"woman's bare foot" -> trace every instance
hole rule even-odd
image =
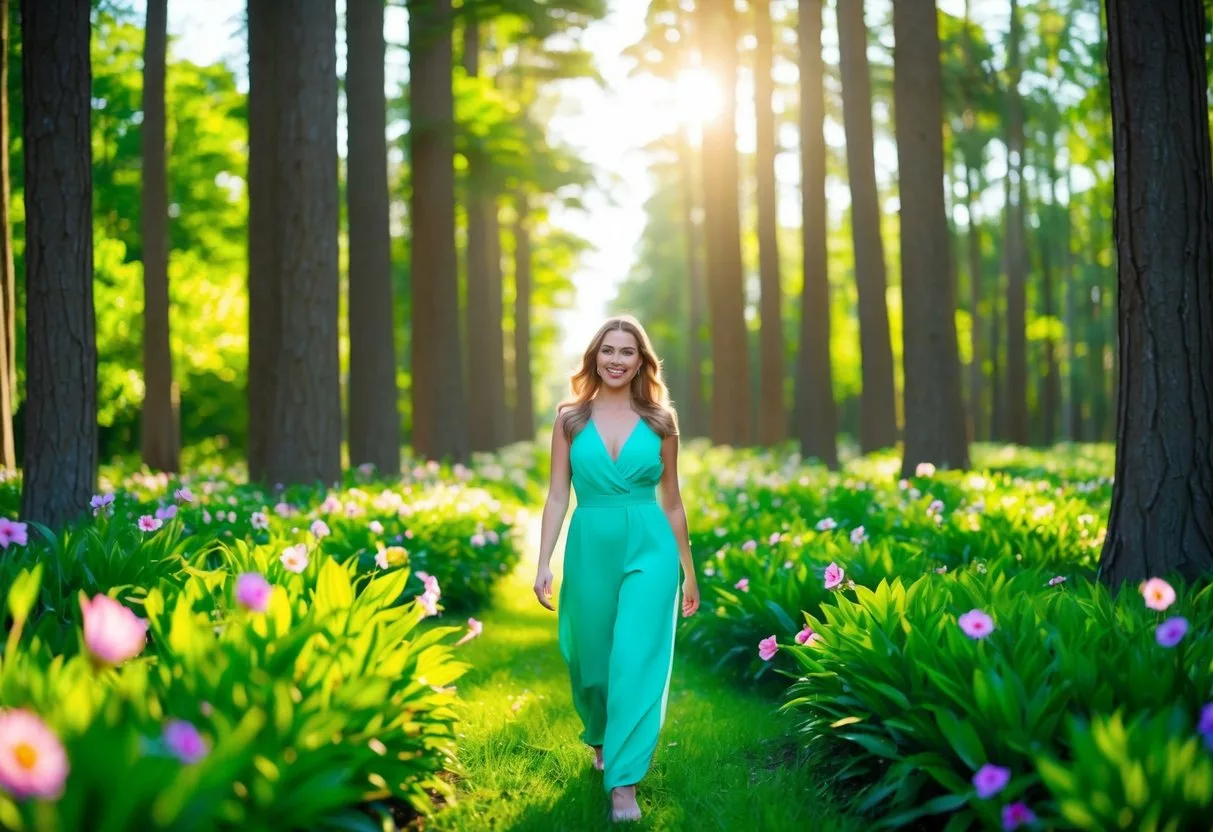
[[[612,803],[611,818],[612,822],[633,821],[641,819],[641,812],[637,802],[635,785],[612,788],[611,797]]]
[[[602,757],[603,751],[601,746],[591,746],[595,756],[594,757],[593,765],[596,770],[601,771],[604,769],[603,756]]]

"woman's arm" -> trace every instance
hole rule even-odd
[[[542,515],[539,559],[534,591],[541,605],[550,610],[555,609],[551,602],[553,576],[550,567],[550,560],[561,531],[568,508],[570,491],[569,443],[563,432],[563,413],[558,413],[553,428],[551,444],[551,456],[549,488]]]
[[[678,457],[679,439],[676,434],[663,439],[661,453],[664,467],[661,483],[662,503],[664,511],[673,531],[679,548],[681,565],[684,574],[683,591],[683,617],[693,614],[699,607],[699,593],[690,543],[687,519],[680,492],[677,461]]]

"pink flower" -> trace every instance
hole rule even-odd
[[[438,598],[427,591],[416,598],[418,602],[422,607],[426,616],[432,616],[437,614],[437,604]]]
[[[1185,617],[1176,616],[1168,619],[1157,626],[1156,633],[1156,640],[1159,645],[1169,648],[1177,645],[1187,633],[1189,625]]]
[[[313,535],[318,538],[322,538],[330,534],[330,530],[327,524],[322,519],[317,519],[310,525],[310,530]]]
[[[139,529],[145,532],[152,532],[160,528],[163,524],[163,520],[149,515],[143,515],[137,521]]]
[[[303,572],[309,564],[309,559],[305,544],[296,544],[283,550],[280,556],[280,561],[286,570],[298,574]]]
[[[184,503],[189,503],[193,502],[195,498],[191,490],[187,487],[183,487],[174,490],[174,496],[177,501]]]
[[[139,654],[146,645],[147,621],[138,617],[129,609],[116,600],[104,594],[98,594],[89,600],[82,596],[80,602],[83,620],[83,632],[85,644],[90,653],[99,660],[108,664],[117,665]]]
[[[850,535],[850,540],[854,546],[858,546],[865,542],[868,538],[864,526],[860,525],[853,530]]]
[[[843,582],[845,575],[845,570],[832,561],[827,567],[824,574],[824,586],[826,590],[831,590],[839,586]]]
[[[436,602],[441,596],[441,592],[438,580],[433,576],[424,571],[418,570],[415,574],[423,583],[425,588],[425,592],[431,595]]]
[[[979,798],[988,799],[1001,791],[1008,784],[1011,774],[1010,769],[988,763],[980,768],[971,779]]]
[[[189,722],[181,720],[172,720],[164,728],[162,739],[165,745],[172,755],[185,764],[192,764],[204,758],[209,750],[208,745],[194,725]]]
[[[759,644],[759,656],[764,661],[770,661],[775,655],[778,649],[778,643],[775,635],[770,636],[761,640]]]
[[[483,623],[474,618],[468,618],[468,632],[457,642],[455,646],[461,645],[481,635],[483,628]]]
[[[749,581],[748,577],[743,577],[734,585],[735,589],[738,589],[739,591],[748,592],[749,586]]]
[[[469,541],[471,546],[476,548],[480,548],[486,545],[486,538],[484,534],[479,532],[472,535]]]
[[[929,462],[921,462],[916,466],[915,477],[926,478],[933,476],[936,471],[935,465]]]
[[[1014,830],[1021,826],[1035,822],[1036,816],[1028,806],[1022,802],[1016,802],[1003,807],[1002,818],[1004,830]]]
[[[817,641],[821,638],[811,627],[806,624],[803,629],[796,634],[795,638],[796,642],[803,645]]]
[[[833,530],[837,525],[836,521],[829,517],[826,517],[818,522],[815,527],[817,531],[823,532]]]
[[[250,525],[253,530],[264,530],[268,528],[269,522],[267,515],[262,511],[252,512],[250,516]]]
[[[757,541],[751,539],[742,544],[742,551],[748,553],[756,551],[757,547]]]
[[[53,800],[61,796],[69,771],[69,765],[64,747],[54,732],[33,712],[22,709],[0,709],[0,788],[19,800],[30,798]]]
[[[779,532],[775,532],[770,535],[768,541],[768,545],[774,546],[778,544],[782,538],[781,534]]]
[[[975,609],[958,617],[958,624],[967,636],[974,639],[985,639],[994,629],[994,623],[991,617],[982,611]]]
[[[27,545],[28,539],[27,524],[10,520],[7,518],[0,518],[0,549],[7,549],[10,544]]]
[[[1145,599],[1145,603],[1148,608],[1159,611],[1164,611],[1176,601],[1176,593],[1169,583],[1159,578],[1151,578],[1143,584],[1141,591]]]
[[[236,582],[235,591],[236,601],[241,605],[255,612],[264,612],[268,607],[272,591],[272,587],[269,583],[261,574],[250,572],[239,575]]]

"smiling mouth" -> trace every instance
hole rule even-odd
[[[614,378],[620,378],[624,373],[624,369],[619,369],[607,368],[607,374]]]

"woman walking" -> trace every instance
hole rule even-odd
[[[584,727],[581,739],[595,751],[595,767],[604,770],[604,787],[611,799],[611,819],[617,821],[640,819],[635,787],[649,769],[665,714],[678,608],[679,560],[683,574],[681,611],[687,617],[699,608],[699,596],[677,474],[678,433],[676,419],[648,336],[635,318],[624,316],[610,318],[595,334],[571,380],[572,396],[560,406],[553,432],[550,488],[543,512],[539,562],[534,589],[540,604],[553,610],[550,560],[567,512],[571,484],[578,498],[567,536],[558,617],[559,645],[569,671],[574,705]]]

